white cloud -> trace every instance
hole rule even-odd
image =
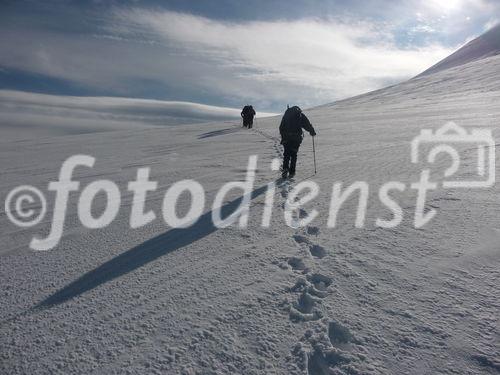
[[[401,25],[409,27],[410,42],[419,42],[433,40],[440,40],[449,45],[452,43],[457,47],[463,45],[464,40],[476,37],[481,33],[481,26],[484,24],[491,14],[497,14],[500,9],[498,0],[428,0],[418,1],[414,0],[412,6],[416,10],[414,19],[409,19]]]
[[[492,10],[491,9],[492,6],[491,1],[483,0],[426,0],[422,2],[422,5],[431,11],[442,14],[452,14],[464,11],[471,12]]]
[[[135,8],[116,10],[108,24],[106,33],[88,35],[56,33],[43,30],[5,30],[0,41],[0,51],[10,51],[0,55],[0,66],[32,72],[70,81],[78,85],[102,89],[124,96],[139,96],[151,86],[168,93],[168,97],[187,97],[191,100],[217,102],[236,107],[250,102],[257,108],[283,108],[288,102],[305,107],[329,102],[383,87],[416,75],[448,55],[453,50],[437,44],[416,48],[398,48],[393,39],[392,30],[386,24],[334,19],[306,19],[291,21],[222,22],[191,15],[165,11],[153,11]]]
[[[396,48],[389,30],[382,25],[364,22],[345,23],[335,19],[323,20],[311,19],[292,21],[286,21],[233,23],[216,21],[201,17],[173,12],[155,12],[135,9],[117,12],[118,18],[136,26],[136,31],[146,31],[148,36],[153,35],[166,43],[173,43],[194,56],[202,56],[236,71],[247,69],[252,72],[244,75],[244,79],[252,79],[270,85],[277,83],[284,83],[328,92],[330,96],[336,98],[349,96],[377,88],[389,81],[400,80],[413,76],[448,55],[452,50],[438,45],[430,45],[422,48],[408,49]]]
[[[132,129],[147,125],[169,125],[174,124],[232,120],[240,118],[240,109],[210,106],[193,103],[110,97],[83,97],[50,95],[8,90],[0,90],[0,128],[15,128],[20,131],[24,129],[47,130],[53,133],[69,134],[124,129]],[[272,113],[258,113],[261,117],[273,115]]]

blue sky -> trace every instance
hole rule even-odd
[[[491,0],[475,0],[337,1],[333,0],[245,1],[210,0],[204,1],[93,1],[4,1],[0,5],[0,89],[60,95],[124,97],[200,103],[217,106],[238,108],[247,103],[253,103],[259,111],[280,112],[288,102],[305,107],[322,104],[372,90],[407,79],[421,72],[496,23],[500,2]]]

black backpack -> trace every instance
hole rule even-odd
[[[301,130],[300,120],[302,112],[300,108],[297,106],[293,106],[288,108],[287,109],[283,115],[283,119],[285,126],[287,132],[293,132],[291,133],[300,132],[301,134]]]
[[[248,105],[247,105],[243,108],[242,112],[244,116],[248,116],[251,112],[252,110],[252,106]]]

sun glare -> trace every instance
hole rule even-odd
[[[462,6],[463,0],[429,0],[429,5],[433,8],[439,11],[449,12],[461,10],[460,9]]]

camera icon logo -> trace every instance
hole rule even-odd
[[[468,133],[466,129],[453,122],[448,122],[442,127],[434,132],[428,129],[422,130],[419,136],[413,139],[411,146],[411,161],[415,164],[419,164],[419,152],[422,147],[427,144],[433,146],[427,156],[426,161],[431,164],[436,162],[438,155],[443,154],[447,154],[452,160],[452,164],[444,173],[445,181],[443,181],[443,188],[488,188],[494,186],[496,181],[495,171],[496,173],[495,160],[496,162],[495,148],[495,140],[490,129],[473,129]],[[459,171],[463,161],[459,152],[459,148],[468,155],[472,152],[477,160],[477,176],[473,179],[463,179],[453,178]]]

